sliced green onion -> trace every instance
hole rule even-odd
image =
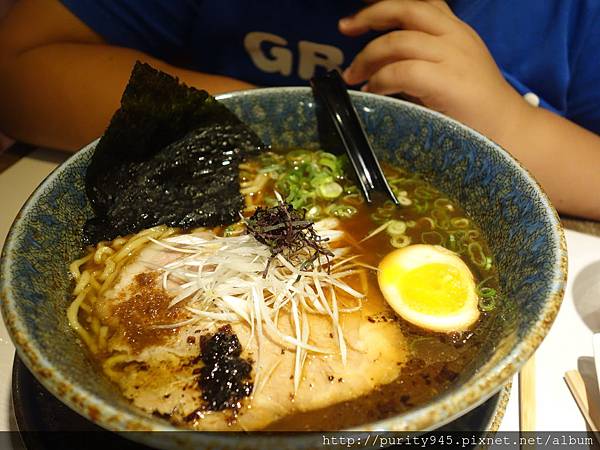
[[[449,246],[447,248],[459,254],[463,254],[467,251],[467,247],[468,243],[466,240],[466,234],[462,230],[457,230],[449,233],[449,238],[448,242]],[[454,242],[450,243],[450,236],[453,236],[453,241]]]
[[[363,204],[364,202],[362,195],[358,194],[347,194],[349,195],[345,195],[342,199],[343,202],[356,206]]]
[[[310,161],[311,159],[311,152],[304,150],[299,149],[301,150],[296,150],[289,152],[286,156],[289,161],[298,162],[303,162]]]
[[[439,198],[434,201],[434,207],[448,210],[452,210],[453,208],[451,201],[447,198],[442,198]]]
[[[332,215],[336,217],[343,218],[348,218],[354,216],[359,211],[355,207],[348,205],[332,205],[332,207],[328,208],[328,212]]]
[[[434,190],[429,188],[425,186],[419,186],[414,190],[414,194],[417,198],[424,199],[433,199],[437,194]]]
[[[383,208],[381,208],[381,207],[377,209],[377,215],[383,218],[388,219],[392,217],[394,211]]]
[[[419,198],[415,198],[414,202],[414,208],[417,213],[424,214],[429,208],[429,203],[427,200],[423,200]]]
[[[479,238],[480,237],[480,233],[478,230],[472,229],[467,231],[467,235],[470,240],[474,240]]]
[[[472,242],[468,245],[467,249],[469,257],[472,262],[479,267],[486,267],[489,263],[488,259],[484,253],[481,245],[477,242]]]
[[[395,185],[400,184],[404,185],[413,181],[412,179],[400,176],[396,177],[391,176],[393,177],[386,177],[388,182],[388,184],[395,186]]]
[[[496,290],[492,288],[488,287],[484,287],[479,289],[479,293],[481,297],[487,298],[496,296]]]
[[[334,199],[338,197],[342,194],[343,190],[342,186],[335,182],[327,182],[329,183],[319,185],[317,189],[319,194],[322,198],[329,199]]]
[[[397,197],[398,202],[403,206],[408,206],[412,204],[412,201],[407,197],[403,197],[399,196],[401,197]]]
[[[336,173],[340,172],[341,167],[341,163],[336,156],[330,153],[324,152],[319,152],[318,157],[318,164],[319,164],[328,168],[333,172]]]
[[[393,188],[393,191],[400,205],[404,206],[408,206],[412,204],[413,203],[408,197],[408,192],[405,190],[400,191],[396,189]]]
[[[480,282],[479,283],[476,288],[478,293],[482,292],[481,291],[481,289],[485,289],[484,286],[488,281],[494,278],[493,276],[488,276]]]
[[[261,174],[267,173],[271,174],[276,173],[282,170],[284,168],[279,164],[272,164],[264,167],[258,170],[258,173]]]
[[[345,188],[345,194],[350,195],[357,195],[359,194],[358,189],[358,187],[354,185],[350,185]],[[362,199],[362,196],[361,197]]]
[[[448,235],[448,239],[446,244],[445,247],[450,250],[456,252],[457,246],[457,241],[456,237],[453,233],[449,233]]]
[[[306,219],[310,220],[314,220],[319,218],[321,213],[321,209],[320,207],[315,205],[316,206],[312,206],[307,212],[306,215]]]
[[[390,239],[390,243],[393,247],[398,248],[402,248],[407,246],[411,243],[411,239],[409,236],[405,235],[396,235],[398,236],[394,236]]]
[[[430,217],[421,217],[423,218],[419,218],[416,223],[421,226],[422,226],[426,223],[428,224],[429,228],[429,230],[434,230],[436,227],[434,220]]]
[[[422,243],[432,245],[441,245],[443,242],[443,238],[441,234],[439,232],[435,231],[428,231],[430,232],[425,232],[421,234],[421,239]]]
[[[450,219],[450,221],[451,225],[457,228],[463,229],[469,227],[470,223],[469,219],[462,217],[455,217]]]
[[[322,185],[334,182],[334,178],[329,174],[325,172],[320,172],[310,179],[310,185],[314,187],[318,187]]]
[[[483,270],[487,270],[491,269],[492,265],[492,258],[490,256],[486,256],[486,262],[483,268],[485,269]]]
[[[396,210],[397,207],[396,206],[391,200],[386,200],[384,203],[384,204],[380,209],[388,211],[392,211]]]
[[[485,279],[478,284],[477,289],[477,293],[480,298],[479,301],[479,307],[481,311],[488,312],[492,310],[496,307],[497,290],[489,287],[485,287],[484,284],[494,277],[490,276]]]
[[[392,236],[403,235],[405,232],[407,227],[405,222],[404,221],[396,220],[390,220],[388,223],[386,230],[388,234]]]
[[[441,229],[446,230],[450,228],[450,221],[446,210],[439,208],[431,210],[431,215],[437,228]]]
[[[479,300],[479,309],[484,312],[488,312],[494,310],[496,306],[496,298],[495,296],[492,296],[488,297],[481,297]]]

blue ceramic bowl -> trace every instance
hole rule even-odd
[[[361,430],[428,430],[438,427],[482,402],[498,391],[532,354],[545,336],[559,309],[566,280],[566,248],[563,233],[557,214],[536,182],[513,158],[493,142],[455,121],[424,108],[390,98],[352,92],[352,98],[379,157],[423,174],[438,188],[459,201],[484,232],[498,265],[503,301],[495,330],[472,365],[450,389],[427,404],[377,423],[364,424]],[[2,314],[20,357],[46,388],[80,414],[110,430],[176,430],[166,422],[135,410],[102,375],[67,324],[65,312],[70,301],[71,283],[67,269],[68,263],[82,254],[80,238],[83,223],[92,214],[84,190],[84,174],[94,148],[92,143],[67,161],[48,177],[33,194],[15,220],[3,250],[1,273]],[[318,140],[314,101],[309,88],[269,88],[223,95],[219,98],[268,143],[281,147],[316,147]],[[205,447],[234,447],[241,442],[227,435],[197,433],[164,434],[153,444],[192,446],[201,441]],[[297,438],[248,435],[243,439],[248,448],[262,448],[266,445],[282,448],[320,446],[320,438],[308,436]],[[148,433],[133,436],[146,441],[157,435]]]

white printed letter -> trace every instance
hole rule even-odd
[[[298,74],[301,79],[308,80],[314,76],[315,66],[321,66],[329,70],[337,68],[343,64],[344,56],[341,50],[333,46],[315,43],[307,41],[300,41],[298,45],[300,53]]]
[[[271,73],[278,72],[285,76],[290,76],[292,69],[292,62],[293,58],[292,53],[289,49],[285,48],[287,41],[279,36],[270,33],[258,32],[249,32],[244,39],[244,44],[245,48],[255,65],[263,71]],[[273,44],[268,51],[267,56],[261,47],[263,43]]]

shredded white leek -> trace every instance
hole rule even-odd
[[[271,256],[268,247],[248,235],[221,237],[204,231],[193,234],[181,235],[160,240],[151,239],[153,243],[173,252],[181,253],[181,257],[164,266],[162,284],[173,296],[170,307],[183,301],[192,318],[172,326],[183,325],[198,320],[211,320],[231,323],[242,322],[250,327],[250,342],[256,338],[257,348],[254,386],[261,386],[270,376],[271,368],[259,384],[259,371],[261,351],[265,338],[285,349],[296,352],[293,376],[295,393],[299,388],[304,364],[309,353],[338,354],[345,365],[347,357],[347,346],[341,326],[340,315],[361,309],[363,295],[344,281],[349,277],[358,275],[366,269],[357,260],[358,256],[344,257],[350,249],[346,247],[333,249],[333,256],[327,261],[316,261],[312,267],[300,270],[281,255],[277,255],[270,265],[266,275],[264,271]],[[321,348],[310,343],[309,314],[325,315],[330,318],[337,348]],[[345,233],[334,228],[339,224],[334,218],[315,223],[315,229],[331,243],[340,241]],[[291,317],[292,329],[289,334],[278,326],[278,319],[281,312],[286,312]],[[353,300],[355,305],[340,305],[336,291]]]

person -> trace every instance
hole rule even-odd
[[[557,208],[563,213],[600,220],[600,115],[600,28],[594,25],[600,18],[599,0],[383,0],[369,3],[357,0],[264,0],[260,2],[181,0],[165,1],[151,0],[19,0],[0,26],[0,128],[15,138],[39,145],[75,150],[101,134],[116,108],[134,62],[139,59],[180,78],[183,82],[216,93],[261,86],[305,84],[317,71],[340,67],[348,84],[379,95],[400,93],[428,107],[448,115],[481,132],[507,149],[535,175]]]
[[[14,142],[14,141],[6,136],[0,131],[0,155],[5,150],[9,148]],[[4,17],[12,4],[12,0],[0,0],[0,22]]]

